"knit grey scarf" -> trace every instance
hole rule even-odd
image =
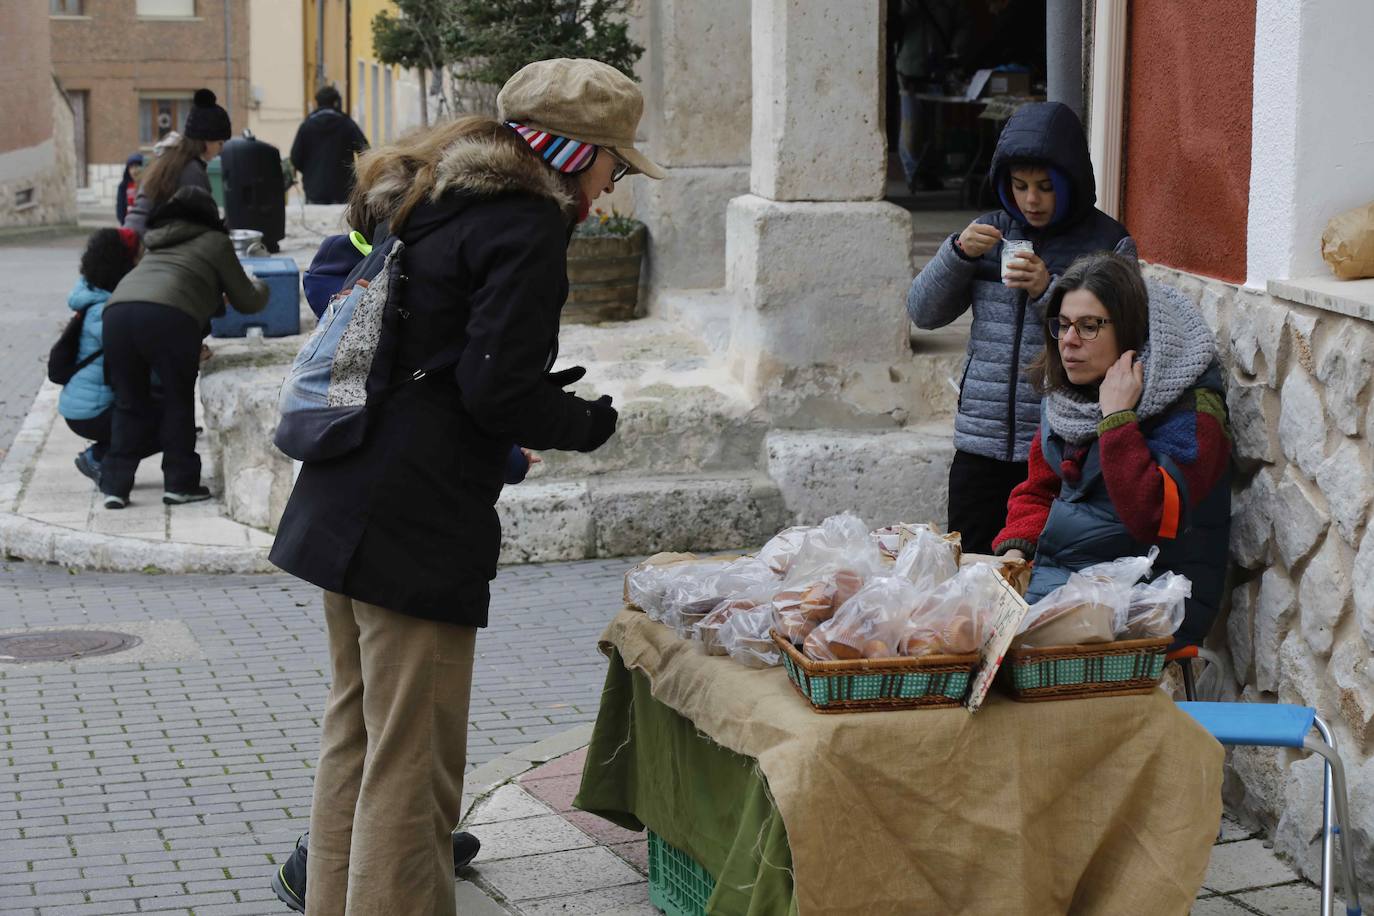
[[[1211,331],[1195,304],[1177,289],[1154,281],[1147,281],[1149,293],[1149,335],[1139,355],[1143,364],[1144,388],[1135,412],[1140,420],[1159,415],[1195,384],[1217,357],[1215,342]],[[1044,416],[1052,432],[1071,444],[1083,444],[1097,437],[1097,426],[1102,417],[1095,388],[1087,391],[1072,386],[1051,391],[1046,398]]]

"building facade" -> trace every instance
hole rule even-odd
[[[90,196],[112,202],[127,157],[135,152],[149,153],[156,142],[171,130],[180,130],[197,88],[209,87],[229,113],[236,133],[247,127],[250,97],[249,48],[249,3],[236,0],[49,0],[52,69],[76,112],[78,177]]]
[[[53,80],[50,52],[48,11],[43,0],[17,0],[0,8],[0,78],[6,90],[0,97],[0,227],[31,226],[76,222],[74,116],[69,102]]]

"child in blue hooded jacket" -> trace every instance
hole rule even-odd
[[[84,316],[76,361],[92,360],[77,370],[64,386],[59,398],[58,410],[71,430],[93,443],[75,457],[75,465],[82,474],[98,482],[100,465],[111,440],[114,392],[106,383],[102,350],[103,313],[106,302],[119,282],[137,263],[141,253],[141,242],[132,229],[100,229],[90,237],[80,263],[81,274],[68,297],[68,308]],[[158,453],[159,447],[155,441],[149,441],[143,457]]]

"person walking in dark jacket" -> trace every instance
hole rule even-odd
[[[1095,182],[1086,138],[1076,114],[1059,102],[1025,104],[1007,122],[993,155],[989,177],[1003,208],[980,216],[946,241],[913,281],[907,299],[907,311],[919,329],[934,329],[948,324],[972,307],[973,315],[955,422],[955,454],[949,474],[948,526],[961,533],[967,551],[986,554],[1006,519],[1007,499],[1013,487],[1027,477],[1026,461],[1040,416],[1040,399],[1022,370],[1044,349],[1043,310],[1057,278],[1080,255],[1105,250],[1136,257],[1135,243],[1121,224],[1096,208]],[[1004,269],[1002,255],[1007,243],[1032,244]]]
[[[1153,544],[1161,550],[1151,573],[1176,572],[1189,578],[1192,589],[1175,643],[1199,645],[1211,629],[1224,591],[1230,528],[1230,435],[1222,373],[1212,332],[1194,303],[1173,287],[1143,281],[1135,259],[1102,253],[1078,260],[1064,273],[1047,305],[1047,326],[1053,339],[1028,372],[1045,397],[1041,426],[1031,445],[1028,478],[1014,489],[1005,528],[995,539],[997,553],[1035,560],[1026,601],[1036,601],[1066,582],[1072,572],[1121,557],[1144,555]]]
[[[138,187],[138,180],[144,165],[144,156],[140,153],[132,153],[126,160],[126,164],[118,187],[115,201],[117,221],[123,226],[128,209],[135,203]]]
[[[127,506],[141,455],[140,446],[156,427],[163,455],[164,504],[179,504],[209,499],[209,492],[200,482],[201,460],[195,450],[194,387],[199,370],[201,342],[211,320],[226,300],[242,313],[260,312],[267,304],[269,291],[265,283],[245,273],[209,193],[194,187],[181,189],[152,213],[144,239],[145,257],[120,282],[104,307],[103,341],[106,376],[116,395],[111,445],[101,465],[99,484],[107,510]],[[162,409],[159,416],[152,398],[150,376],[154,371],[163,388]]]
[[[148,227],[149,215],[173,196],[179,188],[190,187],[200,188],[209,194],[212,190],[207,171],[208,162],[218,156],[225,143],[232,135],[229,115],[217,102],[215,94],[210,89],[199,89],[194,95],[192,108],[187,116],[180,140],[166,149],[141,176],[135,200],[123,219],[124,224],[142,236]]]
[[[354,160],[356,155],[368,149],[368,141],[356,122],[342,111],[341,95],[333,86],[324,86],[317,91],[315,98],[317,107],[299,127],[290,152],[290,160],[297,171],[301,172],[307,202],[314,204],[334,204],[347,202],[354,181]]]
[[[460,815],[475,635],[488,622],[489,582],[496,574],[502,534],[495,507],[512,443],[536,449],[596,450],[613,434],[618,418],[609,396],[587,401],[563,389],[584,375],[579,366],[549,375],[557,350],[560,313],[568,291],[566,253],[572,227],[621,176],[636,171],[660,178],[663,171],[633,148],[643,103],[637,84],[614,68],[593,60],[555,60],[532,63],[514,75],[497,96],[501,119],[463,117],[362,156],[348,214],[350,225],[369,236],[385,221],[404,243],[404,316],[397,333],[394,379],[401,380],[458,341],[464,344],[454,368],[399,387],[375,414],[359,449],[329,461],[305,463],[286,507],[270,557],[279,567],[322,588],[333,671],[311,813],[307,906],[314,916],[379,916],[397,911],[447,916],[454,913],[452,830]]]

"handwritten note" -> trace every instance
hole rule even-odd
[[[1005,655],[1018,631],[1021,622],[1030,607],[1004,578],[990,569],[987,574],[995,576],[1000,586],[993,608],[991,631],[980,648],[981,664],[965,705],[971,714],[976,712],[982,704]]]

